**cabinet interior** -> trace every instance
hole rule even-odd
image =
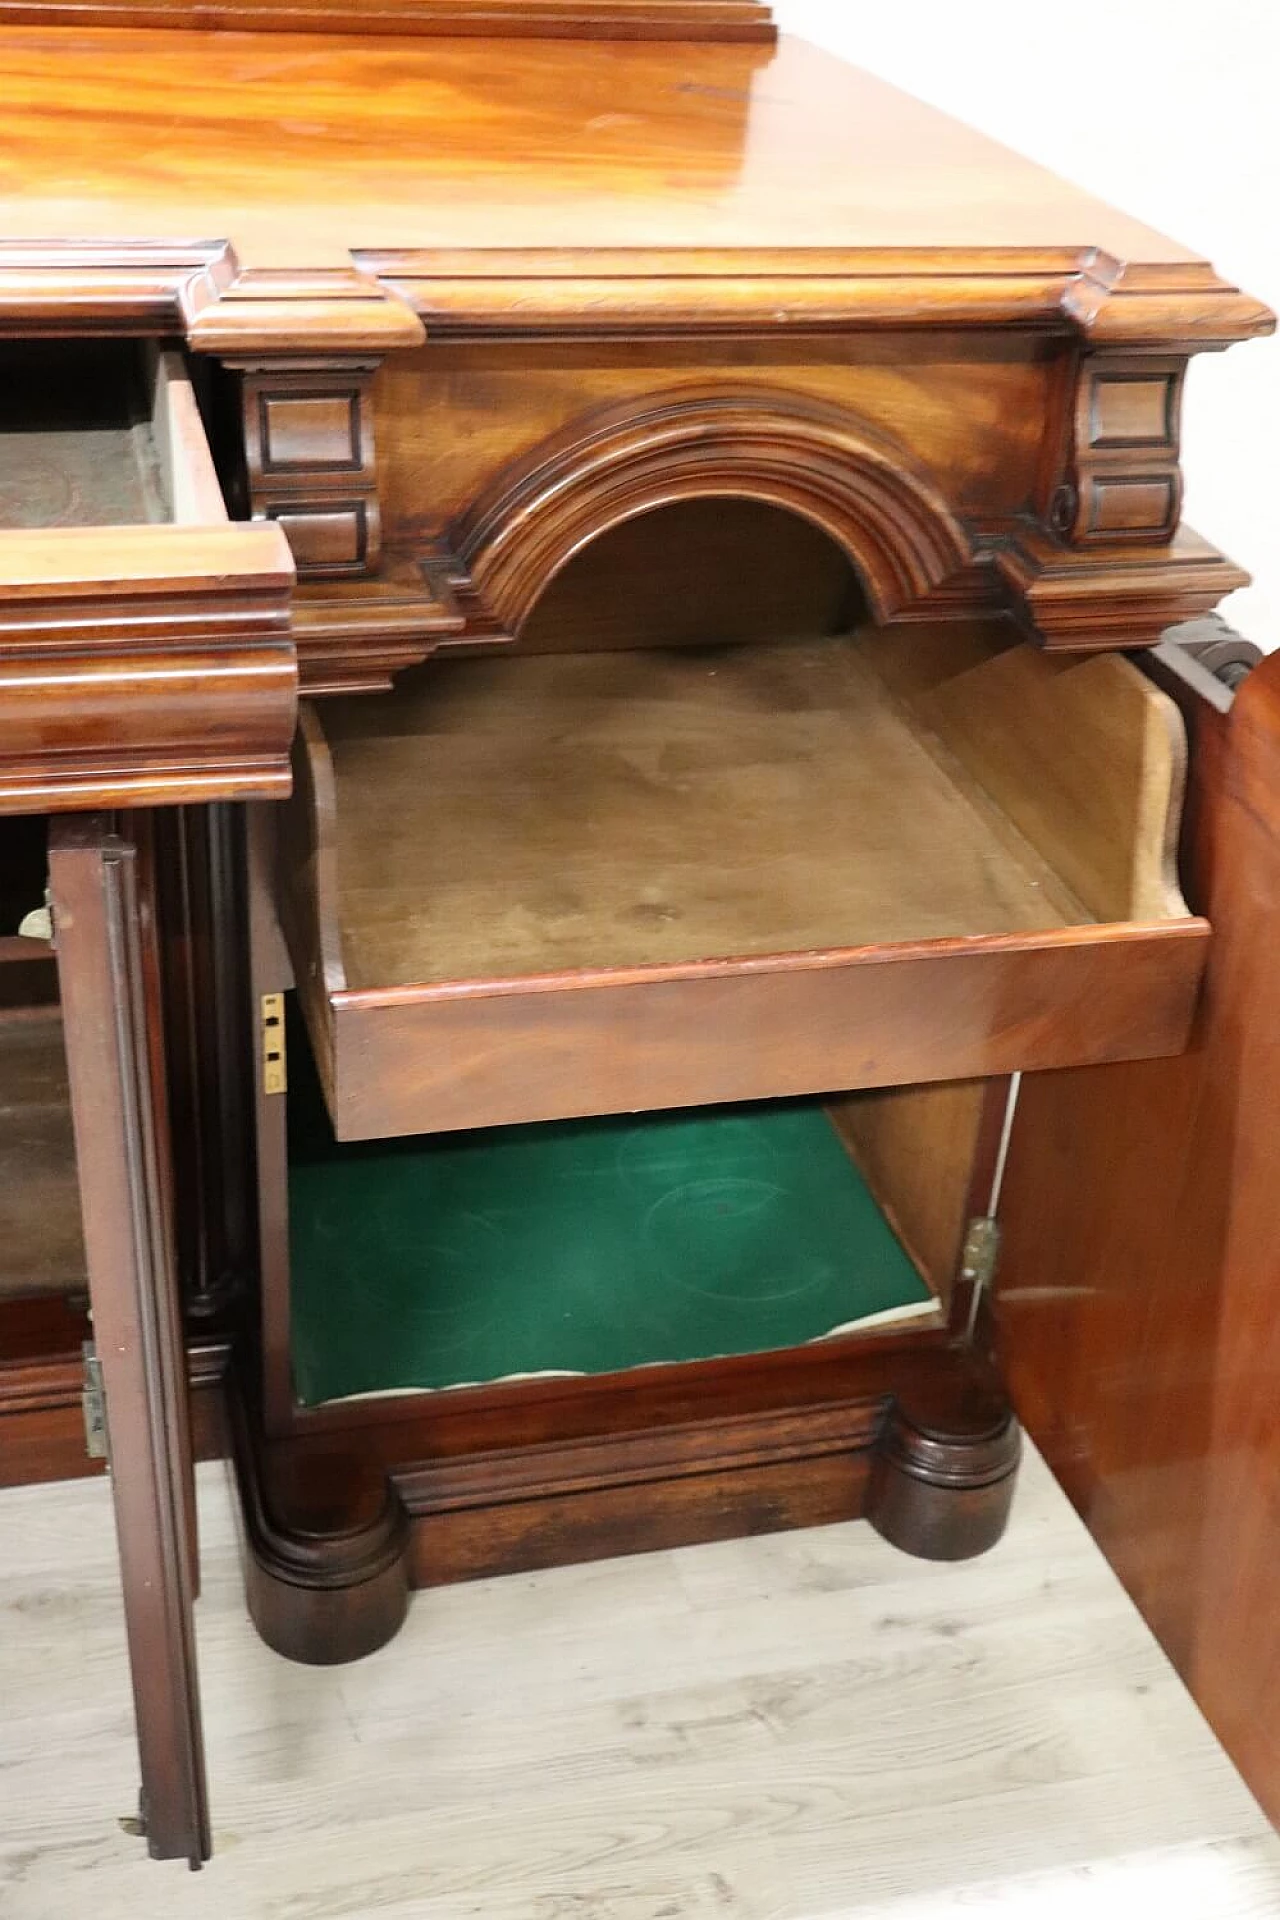
[[[786,1100],[349,1143],[335,1141],[299,1022],[289,1054],[289,1251],[293,1385],[303,1406],[360,1395],[487,1385],[545,1375],[591,1375],[791,1349],[823,1340],[943,1324],[968,1175],[964,1144],[968,1112],[956,1112],[958,1148],[921,1181],[918,1152],[908,1148],[899,1092],[897,1141],[887,1138],[871,1095],[838,1102]]]
[[[83,1295],[86,1282],[62,1021],[57,1001],[56,964],[48,941],[18,934],[23,917],[44,903],[47,862],[47,822],[41,815],[0,819],[0,1302],[37,1296]],[[5,1333],[0,1330],[0,1359],[4,1358]]]
[[[57,1006],[38,1004],[18,1007],[0,1005],[0,1207],[0,1302],[35,1296],[83,1296],[87,1286],[62,1021]],[[0,965],[0,987],[9,968]]]
[[[1128,906],[1122,881],[1083,900],[910,708],[942,679],[1022,650],[1004,626],[956,629],[957,653],[934,628],[894,638],[922,656],[914,686],[886,673],[850,567],[816,529],[765,508],[698,502],[625,526],[587,550],[549,590],[513,649],[404,676],[390,695],[327,699],[319,715],[339,792],[339,873],[344,966],[351,986],[824,945],[839,940],[1053,925]],[[959,1256],[985,1086],[978,1082],[614,1115],[349,1142],[335,1139],[303,1024],[291,1000],[288,1099],[292,1366],[299,1402],[485,1384],[545,1374],[612,1373],[945,1323]]]

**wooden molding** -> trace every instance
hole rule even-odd
[[[288,788],[288,755],[295,715],[296,663],[288,622],[293,569],[279,528],[225,523],[221,525],[8,530],[0,537],[0,811],[61,810],[281,796]]]
[[[879,620],[897,614],[962,569],[971,558],[970,540],[936,488],[915,468],[904,450],[874,435],[840,409],[790,394],[726,386],[678,388],[589,415],[507,470],[466,516],[457,531],[456,547],[472,581],[501,623],[514,632],[548,583],[577,550],[611,526],[678,499],[730,494],[781,506],[817,524],[849,555]]]
[[[182,292],[188,342],[195,350],[216,355],[242,368],[274,363],[281,354],[298,366],[301,357],[314,353],[374,354],[420,344],[425,336],[421,322],[399,296],[352,266],[311,270],[251,269],[195,276],[184,285]]]
[[[464,635],[468,620],[450,590],[443,570],[407,554],[386,555],[376,578],[300,585],[293,606],[293,631],[298,653],[300,687],[309,693],[380,691],[390,686],[394,674],[422,662],[438,648]]]
[[[424,322],[434,339],[457,335],[491,337],[732,334],[1003,326],[1086,341],[1094,346],[1189,353],[1269,334],[1276,324],[1270,309],[1196,261],[1161,267],[1126,266],[1095,248],[940,249],[583,248],[541,249],[356,248],[347,264],[312,270],[241,267],[229,240],[0,241],[0,333],[135,331],[184,334],[197,350],[229,357],[335,352],[380,354],[422,342]]]
[[[545,0],[358,0],[354,7],[345,0],[0,0],[0,22],[247,30],[316,31],[510,37],[771,41],[776,35],[766,0]]]
[[[1097,346],[1176,348],[1188,352],[1225,347],[1238,341],[1265,336],[1275,330],[1276,316],[1265,304],[1218,276],[1206,262],[1187,262],[1174,265],[1129,265],[1097,249],[1081,258],[1081,269],[1063,293],[1062,312],[1081,334]]]
[[[211,301],[235,278],[235,257],[224,241],[177,243],[129,240],[85,242],[51,240],[35,242],[0,240],[0,337],[127,333],[150,337],[185,332],[187,316]]]
[[[1250,576],[1188,528],[1181,528],[1172,540],[1158,545],[1130,542],[1112,547],[1069,547],[1030,525],[997,552],[997,564],[1006,583],[1020,599],[1015,610],[1047,649],[1075,651],[1153,646],[1167,627],[1209,612],[1228,593],[1247,584]]]
[[[59,1297],[8,1299],[0,1307],[0,1487],[103,1474],[106,1463],[87,1456],[82,1398],[84,1379],[82,1347],[93,1331],[87,1312]],[[187,1349],[189,1387],[192,1398],[194,1452],[200,1461],[224,1456],[226,1451],[222,1397],[229,1350],[220,1336],[188,1337]]]
[[[1122,347],[1176,348],[1189,353],[1271,333],[1276,319],[1269,309],[1199,263],[1160,268],[1126,267],[1095,248],[921,249],[664,250],[660,249],[432,249],[361,249],[352,255],[360,270],[396,292],[422,317],[433,339],[456,335],[511,338],[687,333],[853,332],[1001,326]]]
[[[886,1402],[855,1394],[846,1400],[800,1409],[786,1407],[693,1423],[613,1434],[606,1452],[598,1435],[412,1464],[396,1471],[396,1486],[411,1516],[480,1509],[511,1501],[551,1497],[697,1475],[725,1472],[756,1464],[764,1456],[771,1461],[813,1459],[874,1446],[885,1424]]]
[[[511,1382],[453,1392],[345,1402],[295,1415],[289,1439],[265,1438],[251,1397],[235,1397],[237,1465],[248,1526],[246,1580],[252,1614],[270,1644],[293,1657],[318,1663],[354,1657],[393,1635],[404,1615],[405,1577],[413,1587],[867,1515],[906,1551],[944,1559],[983,1551],[1004,1529],[1017,1461],[1017,1432],[989,1367],[971,1351],[932,1331],[907,1337],[888,1334],[794,1350],[577,1380]]]

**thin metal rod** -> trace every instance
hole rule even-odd
[[[995,1222],[1006,1168],[1014,1119],[1021,1087],[1022,1073],[1018,1070],[1010,1076],[999,1142],[987,1207],[987,1220]],[[972,1343],[981,1302],[986,1286],[986,1279],[981,1279],[973,1285],[970,1299],[966,1337]]]
[[[989,1217],[994,1218],[997,1213],[1006,1167],[1014,1118],[1021,1088],[1022,1074],[1021,1070],[1011,1073],[1005,1110],[987,1211]]]

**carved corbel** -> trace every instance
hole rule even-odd
[[[242,417],[248,496],[253,517],[276,520],[288,538],[301,581],[366,576],[376,571],[382,548],[371,398],[375,364],[334,359],[325,365],[289,360],[260,365],[244,361],[227,362],[241,374]]]
[[[413,557],[382,552],[372,386],[386,353],[413,348],[425,339],[423,323],[401,298],[355,267],[303,272],[225,269],[189,283],[185,330],[192,348],[217,358],[238,383],[242,505],[254,520],[275,522],[287,536],[299,578],[292,613],[300,683],[307,692],[371,690],[388,686],[393,673],[416,663],[463,629],[463,617]]]
[[[1159,544],[1171,539],[1179,524],[1183,483],[1179,466],[1181,397],[1187,358],[1121,351],[1088,353],[1078,363],[1065,476],[1052,494],[1047,517],[1052,530],[1076,546]]]
[[[376,573],[382,549],[372,402],[373,377],[386,352],[421,344],[425,329],[409,307],[375,280],[351,268],[302,273],[244,270],[192,317],[187,334],[194,349],[214,355],[239,378],[247,497],[252,518],[277,521],[290,541],[300,582],[368,577]]]
[[[1190,353],[1242,329],[1266,331],[1272,318],[1264,310],[1238,312],[1243,297],[1219,287],[1214,311],[1203,317],[1204,339],[1170,338],[1175,315],[1166,310],[1160,290],[1120,280],[1083,328],[1091,345],[1063,360],[1063,403],[1035,515],[1002,530],[992,545],[998,572],[1025,626],[1046,648],[1075,651],[1151,646],[1169,625],[1206,614],[1227,594],[1248,583],[1248,574],[1181,523],[1180,417],[1183,386]]]

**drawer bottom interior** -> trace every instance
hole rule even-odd
[[[346,986],[359,988],[552,974],[562,969],[652,966],[734,956],[1034,930],[1086,923],[1096,915],[949,752],[935,744],[875,670],[872,634],[766,646],[553,655],[451,663],[380,699],[339,702],[322,713],[340,799],[336,812],[338,917]]]
[[[448,1388],[539,1374],[605,1374],[637,1367],[791,1348],[860,1326],[937,1320],[939,1304],[891,1227],[821,1102],[783,1101],[498,1128],[353,1144],[336,1143],[300,1037],[291,1057],[289,1190],[292,1342],[295,1395],[304,1406],[364,1394]]]

